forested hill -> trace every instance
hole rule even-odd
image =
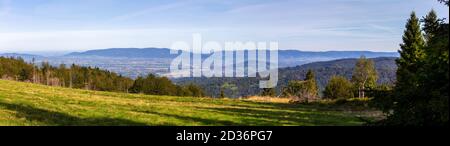
[[[168,74],[171,61],[179,54],[170,54],[171,50],[164,48],[112,48],[110,49],[99,49],[82,52],[75,52],[60,56],[42,56],[26,54],[8,53],[4,54],[0,53],[0,56],[17,58],[18,57],[22,58],[27,62],[32,62],[34,59],[36,64],[40,64],[43,62],[47,62],[54,66],[58,66],[61,64],[74,64],[87,67],[95,67],[117,73],[121,75],[135,79],[139,76],[144,76],[150,73],[152,74],[163,75]],[[359,58],[361,55],[369,58],[384,57],[398,57],[398,52],[382,52],[360,51],[334,51],[318,52],[294,50],[279,50],[278,53],[279,57],[278,64],[280,68],[296,66],[314,62],[335,60],[345,58]],[[203,58],[209,57],[211,54],[202,54]]]
[[[322,90],[332,75],[341,75],[350,79],[357,59],[341,59],[332,61],[316,62],[294,67],[282,68],[279,71],[279,80],[277,88],[277,91],[280,91],[282,87],[286,85],[291,80],[304,80],[307,70],[312,69],[315,73],[316,79],[320,88]],[[259,94],[261,90],[258,85],[258,78],[181,78],[175,80],[176,83],[181,84],[195,83],[203,88],[207,95],[215,97],[218,97],[222,89],[227,97],[238,97]],[[392,84],[395,80],[397,67],[395,63],[396,57],[381,57],[379,58],[373,58],[378,75],[379,76],[378,81],[379,84]]]
[[[312,69],[315,73],[318,84],[321,89],[325,86],[328,80],[331,76],[336,75],[340,75],[350,79],[352,75],[353,70],[356,63],[357,59],[342,59],[338,60],[312,63],[299,66],[280,69],[280,78],[283,83],[287,83],[287,81],[292,80],[303,80],[308,70]],[[396,74],[397,66],[395,62],[396,58],[390,57],[383,57],[379,58],[373,58],[375,65],[378,75],[378,84],[392,84],[396,78]]]
[[[179,55],[170,53],[171,49],[161,48],[146,48],[142,49],[138,48],[111,48],[109,49],[105,49],[91,50],[83,52],[76,52],[70,53],[64,56],[70,57],[79,56],[99,56],[104,57],[123,58],[174,58]]]

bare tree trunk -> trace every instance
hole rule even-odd
[[[50,71],[46,71],[46,85],[50,85]]]
[[[362,90],[362,98],[366,97],[365,96],[365,87],[363,85]]]
[[[33,83],[36,83],[36,70],[34,64],[34,60],[33,62]]]
[[[71,89],[73,85],[72,80],[72,70],[70,70],[69,74],[70,80],[69,78],[70,84],[69,82],[69,86]]]
[[[358,98],[361,98],[362,94],[361,86],[359,86],[358,91]]]

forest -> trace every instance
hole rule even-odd
[[[133,93],[138,93],[158,95],[190,96],[199,97],[203,96],[203,91],[198,87],[192,84],[182,86],[176,85],[167,78],[165,77],[160,77],[150,74],[144,77],[139,77],[135,80],[122,76],[110,71],[102,70],[97,67],[93,68],[91,67],[85,67],[73,64],[67,67],[64,63],[56,67],[49,65],[51,64],[45,62],[39,65],[34,65],[34,63],[27,63],[21,58],[17,58],[9,57],[11,58],[0,57],[0,75],[1,79],[27,82],[46,85],[89,90],[118,92]]]

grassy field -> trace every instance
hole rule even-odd
[[[364,121],[380,117],[379,112],[366,110],[352,110],[330,107],[322,105],[304,105],[292,104],[281,102],[271,102],[256,100],[222,99],[198,98],[144,95],[91,91],[46,86],[19,82],[0,80],[0,125],[101,125],[130,125],[137,126],[148,125],[152,126],[165,125],[182,125],[186,126],[197,125],[303,125],[307,126],[312,125],[363,125]]]

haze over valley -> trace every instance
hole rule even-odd
[[[97,67],[103,69],[115,72],[128,77],[135,78],[139,76],[144,76],[150,73],[160,75],[167,75],[169,72],[169,67],[172,60],[179,55],[170,54],[170,49],[162,48],[113,48],[109,49],[100,49],[81,52],[74,52],[56,56],[46,56],[21,53],[1,53],[0,56],[9,57],[21,57],[26,61],[31,63],[35,58],[34,63],[38,65],[44,62],[48,62],[52,65],[57,66],[61,64],[67,64],[65,65],[75,64],[83,66]],[[321,61],[328,61],[347,58],[357,58],[364,56],[369,58],[384,57],[398,57],[398,52],[381,52],[359,51],[333,51],[319,52],[290,50],[279,50],[279,59],[278,63],[280,68],[293,67],[309,63]],[[209,57],[205,53],[203,57]]]

